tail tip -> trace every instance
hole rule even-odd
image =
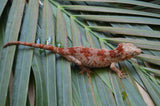
[[[2,47],[5,48],[8,46],[8,43],[7,43]]]

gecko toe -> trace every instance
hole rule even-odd
[[[126,78],[126,76],[125,75],[121,75],[120,78]]]
[[[127,74],[128,73],[123,73],[121,70],[118,74],[119,78],[126,78],[125,74],[126,76]]]
[[[84,68],[78,73],[81,74],[85,72],[86,72],[88,77],[91,77],[91,75],[89,74],[93,73],[94,73],[94,72],[87,68]]]
[[[90,72],[87,72],[87,75],[90,79],[91,77]]]
[[[81,74],[85,72],[85,70],[82,70],[78,73]]]

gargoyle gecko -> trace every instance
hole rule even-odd
[[[116,49],[112,50],[108,50],[103,48],[104,49],[90,48],[80,46],[63,48],[59,48],[54,46],[49,45],[32,43],[26,42],[17,41],[13,41],[5,44],[4,47],[8,46],[9,45],[23,45],[32,47],[39,48],[52,51],[52,52],[57,53],[68,60],[69,61],[74,63],[79,66],[81,70],[80,73],[87,72],[87,74],[89,77],[91,72],[93,72],[88,69],[91,68],[98,68],[110,66],[111,69],[116,72],[119,77],[122,78],[126,78],[125,75],[125,73],[123,73],[117,68],[116,67],[116,63],[120,61],[125,61],[123,60],[129,59],[140,54],[141,53],[141,49],[138,48],[134,45],[130,43],[120,43]],[[85,68],[88,67],[90,68]]]

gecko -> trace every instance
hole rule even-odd
[[[117,62],[123,61],[129,59],[138,55],[142,52],[141,49],[137,48],[134,44],[130,43],[119,43],[119,44],[116,49],[110,50],[109,50],[105,48],[100,49],[96,48],[90,48],[81,46],[69,47],[63,48],[59,48],[54,46],[42,44],[32,43],[28,42],[16,41],[12,41],[7,43],[3,46],[4,48],[7,47],[9,45],[21,45],[28,46],[32,47],[39,48],[52,51],[52,52],[57,53],[69,61],[74,63],[80,67],[81,71],[79,72],[80,74],[84,72],[86,72],[88,77],[90,77],[90,73],[94,73],[88,68],[101,68],[105,67],[110,66],[110,69],[114,71],[119,77],[120,78],[126,78],[126,73],[124,73],[117,68],[116,66]]]

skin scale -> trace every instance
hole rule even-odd
[[[117,68],[116,67],[116,63],[120,61],[125,61],[123,60],[129,59],[138,55],[141,53],[141,49],[138,48],[134,45],[130,43],[120,43],[117,47],[116,49],[112,50],[104,49],[90,48],[79,46],[74,47],[60,48],[49,45],[32,43],[26,42],[17,41],[13,41],[5,44],[4,47],[8,46],[9,45],[21,45],[28,46],[32,47],[39,48],[52,51],[52,52],[60,54],[61,56],[65,58],[69,61],[74,63],[79,66],[81,70],[79,73],[87,72],[87,74],[90,78],[90,73],[92,73],[93,72],[88,69],[91,68],[100,68],[110,66],[111,69],[116,72],[119,77],[122,78],[126,78],[125,73],[123,73]]]

